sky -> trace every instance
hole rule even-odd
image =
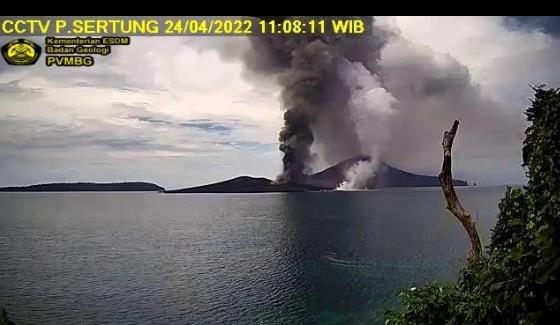
[[[91,182],[141,181],[153,182],[170,189],[209,183],[243,175],[274,178],[282,171],[281,155],[278,149],[278,133],[283,123],[279,99],[280,89],[273,79],[255,78],[245,67],[242,58],[250,46],[248,38],[240,37],[132,37],[131,46],[113,47],[110,56],[96,56],[94,67],[68,68],[47,67],[42,64],[25,67],[8,66],[3,60],[0,65],[0,186],[25,185],[37,183],[86,181]],[[414,172],[436,175],[441,163],[441,134],[455,118],[463,119],[455,147],[455,177],[485,185],[522,183],[526,178],[520,165],[524,123],[523,111],[530,103],[531,85],[541,82],[553,87],[560,87],[560,19],[548,17],[378,17],[375,22],[399,34],[399,39],[389,42],[382,51],[380,63],[388,73],[387,81],[397,93],[417,82],[413,71],[419,67],[417,58],[429,57],[434,71],[448,71],[451,65],[477,95],[477,102],[459,100],[452,96],[441,105],[429,98],[402,97],[401,107],[419,106],[414,112],[401,110],[398,122],[389,126],[397,131],[390,132],[386,150],[382,151],[383,159],[394,166]],[[413,132],[405,138],[397,133],[399,127],[409,127]],[[1,45],[12,39],[0,36]],[[31,38],[41,46],[45,39]]]

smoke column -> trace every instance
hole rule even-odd
[[[356,128],[356,121],[351,113],[353,92],[356,88],[356,80],[346,79],[346,73],[351,69],[356,69],[351,65],[359,65],[361,70],[372,76],[376,70],[381,48],[385,44],[386,35],[382,32],[375,32],[370,28],[367,35],[353,37],[319,36],[275,36],[251,37],[251,49],[245,58],[248,68],[257,73],[276,77],[281,89],[281,103],[284,110],[284,125],[279,135],[280,149],[283,153],[283,173],[277,178],[278,183],[302,182],[305,175],[309,173],[312,156],[311,146],[315,143],[321,147],[321,156],[327,162],[332,163],[362,153],[362,146]],[[373,26],[371,18],[363,18],[368,27]]]
[[[346,179],[338,186],[337,190],[350,190],[361,189],[366,188],[368,180],[373,176],[378,166],[378,161],[374,160],[368,160],[370,161],[363,160],[365,161],[359,161],[347,170],[346,175],[345,174]]]
[[[246,66],[254,75],[266,78],[274,78],[281,88],[280,100],[284,114],[284,124],[279,136],[280,149],[283,153],[283,171],[276,182],[304,182],[318,156],[328,166],[359,155],[366,155],[372,158],[369,165],[354,166],[346,174],[345,189],[363,186],[376,171],[380,158],[408,171],[430,174],[436,173],[440,165],[441,133],[453,119],[459,119],[465,127],[460,133],[465,150],[463,154],[483,163],[480,157],[517,157],[517,148],[511,144],[519,140],[522,121],[517,115],[508,114],[504,108],[491,98],[484,96],[479,85],[472,81],[468,68],[449,55],[435,52],[429,47],[415,44],[402,37],[399,30],[389,20],[380,18],[376,21],[371,18],[362,18],[369,28],[366,35],[353,37],[319,36],[284,36],[250,37],[250,50],[243,56]]]
[[[382,147],[388,141],[390,128],[388,126],[392,119],[398,116],[392,107],[396,100],[393,97],[381,84],[377,75],[369,72],[362,64],[347,62],[343,75],[346,83],[351,89],[351,98],[349,104],[349,114],[355,125],[355,129],[359,139],[361,152],[371,158],[368,160],[360,160],[345,172],[345,181],[339,185],[339,190],[349,190],[366,188],[370,179],[374,176],[379,164],[379,158]]]

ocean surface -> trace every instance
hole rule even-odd
[[[467,237],[458,221],[446,209],[440,188],[424,189],[391,189],[375,191],[351,192],[240,194],[86,193],[0,193],[0,304],[18,324],[360,324],[383,324],[385,310],[399,307],[397,295],[403,289],[435,281],[453,282],[465,260],[469,246]],[[495,220],[499,201],[506,187],[470,187],[457,191],[466,208],[478,218],[479,230],[486,245]]]

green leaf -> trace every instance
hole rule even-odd
[[[501,289],[505,282],[503,281],[499,282],[497,282],[492,284],[489,289],[491,291],[496,291],[500,289]]]

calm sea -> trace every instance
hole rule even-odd
[[[241,194],[77,193],[0,193],[0,304],[18,324],[333,324],[382,324],[384,310],[398,306],[397,294],[400,290],[434,281],[454,281],[469,249],[467,237],[460,225],[445,209],[441,189],[395,189],[365,192]],[[499,199],[505,191],[505,187],[483,188],[459,189],[459,194],[467,209],[478,217],[478,225],[485,242],[494,223]]]

